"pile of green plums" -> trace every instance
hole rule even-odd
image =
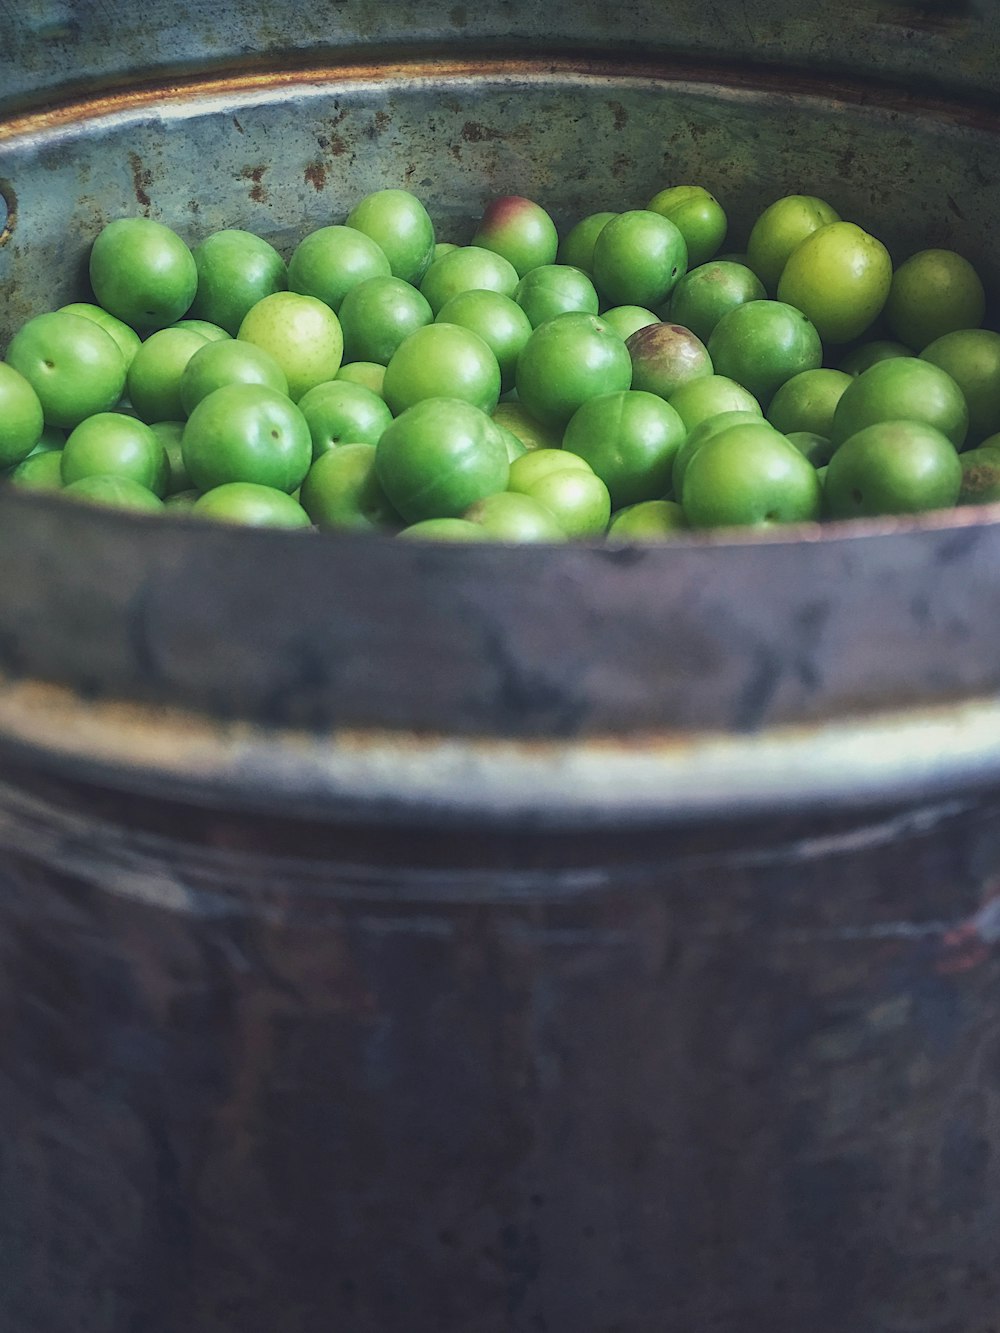
[[[491,201],[466,244],[439,243],[425,205],[407,190],[389,188],[366,195],[338,222],[305,234],[287,260],[264,238],[236,228],[212,232],[192,247],[172,229],[144,215],[113,220],[96,236],[90,255],[90,299],[37,315],[16,331],[0,364],[0,466],[14,487],[57,490],[82,501],[260,526],[374,530],[410,538],[557,542],[576,539],[662,542],[690,529],[749,527],[926,511],[1000,499],[1000,334],[987,328],[984,288],[972,264],[954,251],[926,248],[895,266],[883,243],[815,196],[785,195],[759,213],[741,253],[720,254],[729,227],[723,206],[702,186],[678,185],[659,191],[644,207],[590,214],[560,234],[550,214],[535,201],[511,194]]]

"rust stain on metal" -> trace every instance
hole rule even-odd
[[[373,127],[375,134],[382,134],[391,126],[391,116],[385,111],[380,109],[375,111]]]
[[[137,201],[144,210],[149,210],[151,203],[147,188],[153,185],[153,176],[151,171],[144,167],[140,155],[134,151],[130,151],[128,155],[132,176],[133,188]]]
[[[267,193],[262,184],[262,180],[267,168],[267,164],[244,167],[241,172],[241,179],[252,181],[249,196],[255,203],[265,203],[267,199]]]
[[[629,118],[628,113],[624,106],[619,101],[612,101],[608,103],[613,113],[614,127],[616,131],[621,131],[626,127]]]
[[[0,178],[0,196],[3,200],[6,207],[6,218],[3,226],[0,230],[0,247],[5,246],[13,234],[17,223],[18,211],[18,205],[17,196],[13,186],[8,180]]]
[[[322,162],[314,162],[307,165],[304,171],[304,178],[306,182],[311,184],[318,193],[324,189],[326,181],[326,168]]]

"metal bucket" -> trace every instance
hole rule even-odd
[[[425,1333],[674,1333],[674,1329],[995,1333],[1000,1290],[1000,531],[990,509],[765,537],[684,539],[668,550],[421,548],[378,538],[226,530],[108,514],[3,491],[0,522],[0,1325],[14,1333]],[[996,292],[997,9],[829,6],[813,18],[789,2],[721,10],[711,25],[694,5],[478,10],[345,4],[332,15],[241,5],[76,11],[36,6],[0,35],[1,344],[20,319],[78,293],[89,241],[107,218],[144,210],[192,237],[240,224],[287,245],[383,183],[409,185],[458,241],[491,193],[515,190],[549,204],[560,223],[680,180],[702,181],[726,199],[738,237],[762,202],[792,190],[822,194],[904,254],[922,244],[951,244],[976,260]]]

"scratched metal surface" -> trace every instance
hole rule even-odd
[[[1000,1294],[999,809],[994,799],[869,812],[862,821],[767,821],[721,834],[718,825],[617,837],[496,835],[471,825],[445,839],[425,824],[388,839],[383,828],[358,824],[332,837],[328,826],[262,817],[252,821],[57,784],[8,768],[0,793],[0,1326],[22,1333],[326,1333],[332,1327],[358,1333],[687,1333],[802,1333],[993,1333]]]

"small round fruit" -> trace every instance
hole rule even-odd
[[[925,347],[920,357],[948,373],[961,389],[969,410],[969,428],[966,443],[976,444],[1000,429],[1000,334],[990,330],[976,328],[959,330],[944,334]]]
[[[527,315],[512,299],[500,293],[486,290],[471,290],[454,296],[440,308],[436,322],[448,323],[469,329],[483,339],[497,359],[501,375],[501,394],[513,387],[517,358],[532,331],[532,325]]]
[[[207,490],[192,504],[190,512],[197,517],[246,526],[300,529],[310,527],[309,516],[298,502],[286,492],[266,485],[243,482],[228,482]]]
[[[8,482],[20,488],[34,490],[61,490],[63,485],[61,471],[61,450],[49,450],[31,454],[6,474]]]
[[[689,432],[705,420],[731,411],[744,411],[763,418],[762,409],[751,393],[728,377],[714,374],[687,381],[675,390],[668,399],[670,405],[680,416],[686,428]]]
[[[674,457],[686,437],[686,430],[677,412],[659,396],[644,391],[630,390],[603,395],[586,401],[574,414],[564,432],[564,448],[583,459],[608,488],[614,510],[641,500],[664,498],[670,488]]]
[[[766,300],[749,302],[733,309],[721,318],[708,341],[708,348],[716,373],[732,378],[749,390],[765,407],[782,384],[804,370],[819,368],[822,362],[822,344],[816,329],[805,314],[783,302]]]
[[[396,530],[400,525],[400,518],[386,496],[378,477],[375,465],[376,446],[369,443],[347,443],[323,454],[314,461],[302,485],[300,500],[311,521],[321,528],[334,528],[366,531],[379,530]]]
[[[176,322],[168,327],[175,329],[186,330],[200,334],[207,342],[226,341],[231,339],[232,335],[219,325],[206,320],[185,318]]]
[[[676,324],[663,322],[643,327],[628,338],[626,344],[632,363],[632,385],[634,389],[647,391],[668,399],[685,384],[712,376],[714,372],[712,361],[707,349],[698,337],[688,329]]]
[[[463,515],[470,521],[481,525],[491,539],[511,543],[546,542],[565,542],[567,537],[555,516],[541,502],[527,495],[504,491],[486,497],[470,506]]]
[[[774,293],[788,258],[801,242],[821,227],[840,220],[838,213],[825,201],[814,196],[790,195],[779,199],[766,208],[759,216],[752,227],[747,248],[747,264],[762,282],[769,293]]]
[[[823,493],[814,466],[779,433],[764,423],[734,426],[706,441],[692,457],[685,472],[681,504],[691,527],[765,526],[819,520]]]
[[[630,305],[612,307],[602,312],[601,318],[625,340],[640,329],[660,322],[659,315],[643,307]]]
[[[401,342],[417,329],[431,324],[435,316],[426,298],[412,285],[394,277],[375,277],[360,283],[346,294],[340,308],[339,315],[344,341],[344,357],[347,362],[368,362],[386,366]]]
[[[360,282],[372,277],[389,276],[391,272],[389,261],[379,245],[370,237],[353,227],[334,225],[320,228],[306,235],[294,250],[288,265],[288,290],[317,298],[337,312],[347,292]]]
[[[285,396],[263,385],[230,384],[213,391],[197,405],[185,425],[182,441],[183,460],[193,484],[203,492],[232,481],[251,482],[291,493],[299,487],[312,462],[312,442],[308,426],[300,410]]]
[[[46,424],[71,429],[88,416],[108,410],[118,402],[125,385],[125,362],[119,347],[111,335],[91,319],[70,313],[52,312],[36,316],[25,323],[15,334],[8,347],[6,360],[33,388],[41,404]]]
[[[227,339],[223,341],[206,342],[193,353],[182,371],[179,386],[179,396],[184,415],[189,415],[197,404],[210,393],[226,384],[238,383],[261,384],[287,396],[288,387],[287,379],[282,369],[269,353],[252,343],[241,340]]]
[[[601,394],[628,389],[632,379],[632,364],[625,342],[597,316],[572,312],[557,316],[536,328],[520,353],[515,374],[515,386],[519,400],[530,414],[549,427],[562,427],[582,403]]]
[[[593,268],[593,252],[597,237],[606,225],[614,218],[618,216],[617,212],[603,211],[586,216],[575,224],[563,239],[557,253],[557,260],[560,264],[579,268],[591,275]]]
[[[542,448],[528,452],[511,463],[508,485],[509,490],[529,494],[537,482],[555,472],[574,470],[593,474],[593,469],[584,459],[570,451],[560,448]]]
[[[294,402],[315,385],[334,378],[341,365],[343,349],[343,337],[337,315],[323,302],[313,297],[291,292],[279,292],[262,299],[253,306],[241,323],[237,338],[258,345],[275,360],[287,377],[289,394]]]
[[[824,488],[828,516],[838,518],[914,513],[950,507],[956,503],[962,486],[962,465],[951,441],[937,428],[917,420],[880,421],[859,430],[841,443],[828,464]]]
[[[899,357],[878,362],[853,380],[838,401],[830,434],[835,444],[839,444],[869,425],[884,421],[901,420],[921,421],[936,428],[947,436],[957,450],[965,443],[968,427],[968,408],[962,391],[950,375],[932,363],[913,357]]]
[[[530,414],[520,402],[513,400],[502,400],[491,414],[495,423],[509,430],[523,443],[528,451],[534,451],[542,449],[557,449],[561,448],[562,428],[545,426]]]
[[[959,459],[962,470],[962,481],[957,501],[961,506],[999,502],[1000,498],[1000,450],[989,448],[975,448],[962,453]]]
[[[838,221],[817,229],[792,251],[782,271],[777,288],[777,298],[804,312],[810,318],[824,344],[842,344],[861,336],[871,325],[885,305],[892,280],[892,262],[886,247],[878,240],[853,223]]]
[[[392,413],[397,416],[421,400],[435,398],[461,399],[485,412],[491,412],[498,404],[501,382],[500,368],[496,358],[484,340],[469,329],[458,325],[436,323],[417,330],[401,343],[387,365],[383,388],[385,399]]]
[[[188,364],[198,350],[212,345],[221,346],[225,344],[209,344],[203,335],[188,329],[166,328],[152,333],[138,350],[130,365],[126,382],[129,400],[138,416],[146,422],[181,419],[187,415],[181,393],[182,378]]]
[[[422,520],[404,528],[398,533],[399,537],[409,540],[428,540],[432,541],[461,542],[471,541],[475,542],[488,541],[490,536],[481,525],[462,518],[440,518]]]
[[[63,487],[60,493],[65,496],[92,504],[114,508],[163,513],[164,502],[150,490],[128,477],[109,475],[94,475],[84,477]]]
[[[689,527],[682,508],[677,502],[668,500],[652,500],[637,503],[619,510],[611,519],[607,535],[609,541],[648,542],[670,541],[687,531]]]
[[[433,261],[420,283],[420,291],[429,304],[434,316],[438,315],[444,305],[459,293],[474,291],[493,291],[512,298],[518,284],[517,270],[502,256],[482,247],[471,245],[458,248]]]
[[[472,239],[472,244],[494,251],[509,261],[521,278],[530,269],[555,262],[559,240],[556,227],[548,213],[539,205],[529,199],[520,196],[508,195],[492,200],[487,207]]]
[[[887,325],[896,338],[919,353],[936,339],[955,330],[979,328],[985,316],[985,295],[982,282],[973,266],[963,257],[953,251],[942,249],[928,249],[919,252],[902,263],[894,273],[884,314]]]
[[[768,408],[767,419],[776,429],[785,434],[804,431],[831,438],[833,418],[839,400],[852,382],[852,377],[845,372],[827,368],[818,368],[801,372],[784,383],[774,395]]]
[[[764,286],[749,267],[729,261],[716,260],[691,269],[679,280],[670,298],[668,313],[670,321],[688,328],[703,341],[707,340],[723,315],[738,306],[767,297]]]
[[[76,302],[60,307],[61,311],[76,314],[89,319],[98,324],[112,336],[122,353],[127,369],[141,344],[141,339],[134,329],[99,306],[89,302]]]
[[[299,401],[299,408],[309,427],[312,439],[314,460],[326,452],[344,444],[357,442],[375,444],[392,420],[392,414],[383,398],[361,384],[336,379],[313,387]]]
[[[25,459],[35,448],[43,434],[44,418],[41,401],[29,381],[15,368],[0,361],[0,468],[7,468]]]
[[[675,498],[682,496],[684,479],[688,464],[701,446],[716,435],[734,425],[768,425],[758,411],[735,409],[705,419],[692,429],[674,456],[671,480],[671,489]]]
[[[135,418],[112,412],[98,413],[84,420],[71,432],[62,451],[61,470],[64,485],[68,486],[84,477],[106,475],[129,478],[161,498],[166,493],[169,479],[169,464],[164,446],[151,428]]]
[[[605,483],[588,468],[563,468],[553,470],[538,478],[526,489],[519,491],[540,503],[553,514],[563,532],[571,539],[597,538],[606,531],[611,513],[610,493]]]
[[[513,298],[527,316],[533,329],[559,314],[577,312],[597,314],[600,302],[593,282],[583,270],[562,264],[551,264],[529,271],[517,284]]]
[[[384,400],[383,388],[384,384],[385,366],[379,363],[364,361],[359,361],[342,365],[334,379],[338,381],[344,381],[361,385]]]
[[[432,259],[435,245],[434,227],[425,207],[412,193],[401,189],[390,188],[377,191],[364,197],[349,213],[346,222],[372,238],[381,248],[389,260],[392,275],[412,284],[419,284]]]
[[[510,466],[502,432],[484,412],[464,401],[448,398],[422,399],[399,415],[383,433],[376,448],[376,470],[390,503],[410,524],[426,518],[461,517],[471,504],[506,488]]]
[[[90,279],[98,304],[136,330],[149,331],[165,327],[183,317],[192,305],[198,285],[198,270],[191,250],[179,235],[167,226],[147,217],[120,218],[107,224],[94,240],[89,263]]]
[[[212,233],[193,249],[198,278],[197,292],[188,312],[191,318],[213,323],[235,337],[246,314],[256,303],[265,297],[288,289],[286,265],[277,250],[265,240],[247,231],[239,229],[225,229]]]
[[[664,302],[688,266],[687,250],[682,233],[669,219],[649,210],[629,210],[612,219],[600,232],[595,243],[593,257],[594,283],[606,305],[631,304],[656,307]]]
[[[676,225],[684,239],[687,251],[689,268],[699,266],[711,259],[719,250],[725,238],[728,225],[726,214],[718,200],[705,188],[697,185],[678,185],[659,191],[650,201],[647,208],[664,216]]]

